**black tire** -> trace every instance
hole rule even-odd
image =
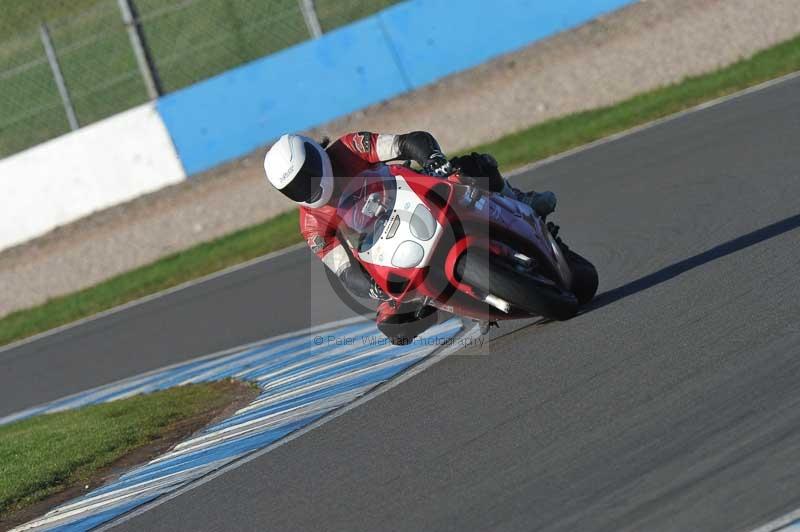
[[[562,247],[562,251],[573,275],[572,282],[571,291],[576,295],[580,305],[584,305],[590,302],[594,297],[597,291],[599,283],[598,274],[596,269],[593,264],[583,257],[568,249]]]
[[[495,295],[515,307],[531,314],[561,321],[570,319],[577,314],[579,306],[578,300],[574,294],[543,283],[499,260],[488,262],[486,256],[471,257],[465,253],[456,265],[456,273],[464,283],[485,292]]]

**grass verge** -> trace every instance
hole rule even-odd
[[[72,496],[78,495],[89,484],[92,488],[107,473],[107,469],[144,446],[150,447],[150,453],[138,457],[137,463],[161,451],[203,426],[230,405],[251,399],[250,386],[232,381],[189,385],[80,409],[34,417],[0,427],[0,521],[11,518],[25,507],[49,498],[71,487],[80,486]]]
[[[687,79],[679,83],[643,94],[609,107],[574,114],[540,124],[473,149],[493,154],[505,169],[529,163],[674,113],[792,72],[800,70],[800,37],[778,45],[716,72]],[[295,214],[286,214],[264,223],[201,245],[124,274],[82,291],[54,299],[36,307],[16,312],[0,320],[0,345],[79,319],[120,304],[300,241]]]

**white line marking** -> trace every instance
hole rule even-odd
[[[74,503],[62,508],[58,508],[53,515],[47,515],[40,519],[26,523],[12,530],[12,532],[20,531],[54,524],[60,521],[105,507],[112,506],[127,499],[134,499],[139,495],[145,494],[154,488],[162,487],[167,488],[173,484],[181,482],[183,478],[192,471],[207,469],[212,470],[217,461],[184,471],[179,472],[160,478],[149,481],[118,491],[107,493],[97,497],[85,500],[79,500]]]
[[[273,450],[306,434],[343,415],[390,390],[424,371],[460,349],[465,340],[473,340],[481,336],[477,325],[455,338],[451,344],[425,358],[418,363],[391,379],[374,387],[370,392],[277,441],[262,449],[235,460],[229,464],[185,486],[138,507],[114,520],[101,526],[96,530],[101,531],[108,530],[150,510],[176,497],[194,489],[220,476],[264,455]]]
[[[772,521],[757,528],[752,530],[751,532],[774,532],[789,526],[793,522],[800,519],[800,508],[794,511]]]
[[[352,390],[313,401],[309,403],[260,417],[246,422],[233,424],[225,428],[185,441],[174,447],[172,451],[149,462],[145,465],[159,464],[174,458],[187,455],[196,451],[213,447],[231,439],[235,439],[254,430],[261,430],[265,427],[274,425],[279,426],[286,423],[288,419],[304,416],[309,416],[313,413],[330,410],[342,402],[348,403],[376,385],[373,383],[369,383]]]

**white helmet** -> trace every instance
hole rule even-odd
[[[331,162],[325,150],[315,141],[307,137],[296,135],[283,135],[268,151],[264,160],[264,168],[268,181],[278,190],[301,206],[316,208],[324,206],[332,196],[334,185]]]

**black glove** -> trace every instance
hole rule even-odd
[[[479,186],[493,192],[499,192],[503,189],[504,181],[499,171],[496,160],[490,154],[480,154],[475,151],[470,154],[456,157],[452,161],[452,165],[461,172],[462,177],[468,176],[474,178],[479,178]]]
[[[438,177],[447,177],[453,173],[453,168],[446,156],[438,151],[431,154],[423,166],[423,171],[428,175]]]

